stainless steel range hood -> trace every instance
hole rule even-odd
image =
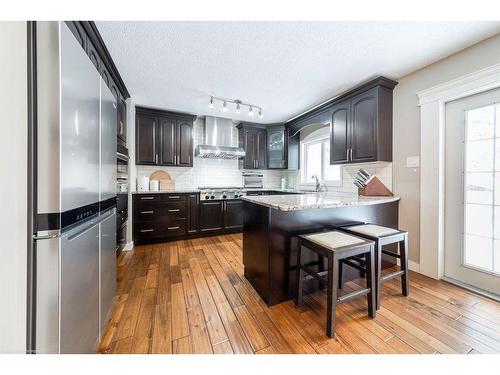
[[[238,143],[235,134],[235,126],[231,119],[222,118],[210,116],[205,116],[204,137],[202,144],[198,145],[195,150],[195,156],[201,158],[224,159],[236,159],[245,156],[245,151],[241,148],[234,146]]]

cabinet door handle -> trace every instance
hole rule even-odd
[[[174,226],[176,227],[169,227],[166,229],[171,230],[175,230],[181,228],[178,226]]]
[[[141,233],[153,232],[155,230],[153,229],[143,229],[145,230],[140,230]]]
[[[155,164],[158,164],[158,154],[156,154],[155,157]]]
[[[181,210],[179,209],[169,209],[168,212],[178,212]]]
[[[170,196],[167,198],[172,199],[178,199],[181,197],[177,195],[175,196]]]
[[[144,200],[152,200],[155,198],[153,197],[142,197],[139,199]]]
[[[350,161],[353,161],[353,150],[351,147],[350,152]]]
[[[141,211],[141,214],[152,214],[155,212],[153,210],[150,210],[146,211]]]
[[[349,149],[346,149],[346,160],[349,161]]]

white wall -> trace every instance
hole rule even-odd
[[[404,77],[397,79],[399,83],[394,90],[394,105],[393,158],[394,192],[402,198],[400,204],[400,227],[409,231],[409,260],[419,263],[420,255],[420,240],[419,236],[420,226],[420,169],[406,168],[406,157],[420,154],[420,115],[416,93],[450,80],[496,64],[500,63],[500,35],[497,35],[429,66]]]
[[[27,229],[27,35],[26,22],[0,22],[0,44],[2,48],[0,59],[0,79],[2,90],[0,90],[1,115],[0,160],[0,208],[0,275],[0,353],[24,353],[26,348],[26,313]]]

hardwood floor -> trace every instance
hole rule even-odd
[[[312,353],[500,353],[500,304],[445,282],[434,280],[413,272],[410,276],[410,297],[401,296],[399,279],[383,283],[381,308],[373,321],[366,314],[366,299],[361,298],[339,305],[337,312],[337,339],[330,339],[325,335],[326,313],[326,295],[322,292],[306,295],[303,307],[298,308],[290,301],[268,308],[243,276],[241,235],[237,234],[137,247],[133,251],[123,252],[118,259],[118,297],[113,315],[99,349],[100,353]],[[357,286],[351,282],[344,289],[348,291]]]

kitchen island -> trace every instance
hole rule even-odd
[[[399,197],[365,197],[350,193],[321,192],[319,193],[260,196],[247,196],[242,198],[244,214],[243,239],[243,261],[245,268],[245,276],[267,304],[271,306],[293,298],[295,294],[296,258],[298,242],[297,235],[335,229],[336,226],[368,222],[393,228],[398,228],[398,213]],[[350,280],[359,277],[359,273],[346,269],[343,280]],[[312,290],[318,288],[317,281],[311,280],[305,286]],[[304,261],[318,261],[312,255],[306,253]],[[384,261],[385,267],[393,265],[392,260]]]

